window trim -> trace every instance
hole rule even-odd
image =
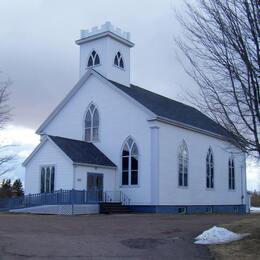
[[[114,56],[113,65],[114,66],[117,68],[118,68],[125,71],[125,62],[121,51],[119,49],[115,54]],[[118,65],[116,65],[114,61],[118,54],[119,52],[120,56],[120,57],[123,62],[123,67],[122,67]]]
[[[101,60],[100,56],[96,50],[97,49],[92,49],[89,54],[87,60],[86,65],[86,69],[87,69],[99,66],[101,65]],[[94,64],[95,63],[95,60],[92,54],[95,50],[96,56],[94,57],[98,56],[99,60],[99,63],[98,64]],[[89,60],[92,56],[93,64],[93,65],[89,66],[89,64],[88,66]]]
[[[186,189],[189,188],[189,151],[186,143],[184,139],[183,139],[179,146],[178,145],[177,156],[177,178],[178,188],[182,189]],[[184,146],[185,151],[186,149],[187,155],[187,185],[180,185],[179,180],[179,165],[180,167],[179,163],[179,159],[181,150]],[[184,182],[184,173],[182,173],[183,177],[182,178],[183,184]],[[182,163],[184,161],[184,157],[183,159]],[[183,164],[183,168],[184,170],[184,166]]]
[[[48,168],[54,167],[54,178],[53,191],[54,193],[57,189],[56,190],[57,186],[56,188],[57,171],[57,165],[55,164],[42,164],[40,165],[39,166],[39,193],[43,193],[41,191],[41,174],[42,168],[46,168],[50,167]],[[45,181],[45,186],[46,184],[46,179]],[[52,184],[48,185],[51,186],[51,185]],[[51,179],[51,174],[50,177]],[[53,192],[48,192],[51,193]],[[46,193],[45,191],[44,193]]]
[[[215,162],[214,155],[213,151],[211,147],[209,147],[206,154],[206,161],[205,159],[206,163],[205,165],[206,167],[206,190],[211,191],[215,189]],[[207,158],[210,153],[212,156],[212,165],[214,165],[209,168],[212,169],[213,169],[213,186],[211,185],[207,186],[207,180],[208,176],[207,172],[208,164]],[[211,177],[212,171],[209,171],[211,172],[210,175]]]
[[[83,139],[85,142],[94,143],[100,142],[100,127],[101,123],[100,117],[101,119],[100,112],[100,111],[97,105],[92,101],[88,106],[85,112],[83,119]],[[94,114],[90,109],[90,108],[93,104],[95,108],[93,111],[97,111],[98,113],[99,118],[98,129],[98,136],[97,140],[93,140],[93,119]],[[89,110],[91,114],[91,124],[90,131],[91,131],[90,135],[90,139],[88,142],[86,139],[86,128],[87,130],[86,123],[86,117]]]
[[[235,171],[236,173],[235,166],[235,162],[234,157],[232,154],[228,159],[228,189],[231,193],[232,192],[236,191],[236,176]],[[231,167],[232,170],[233,168],[233,177],[231,177],[231,181],[232,181],[233,179],[233,184],[232,186],[232,182],[231,182],[231,186],[229,185],[230,179],[230,162],[232,162]],[[232,176],[232,171],[231,174]]]
[[[120,184],[120,188],[139,188],[140,186],[140,153],[139,146],[136,141],[132,136],[128,136],[124,141],[120,151]],[[122,184],[122,177],[123,169],[122,167],[123,151],[125,144],[129,141],[127,140],[132,139],[133,143],[131,146],[132,148],[134,143],[135,144],[137,148],[138,153],[137,157],[138,159],[137,176],[137,184],[131,184],[131,157],[133,156],[129,156],[130,158],[130,162],[128,162],[128,184]]]

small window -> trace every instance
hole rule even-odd
[[[54,188],[55,174],[55,167],[53,166],[43,166],[45,167],[41,167],[41,193],[49,193],[54,192]]]
[[[179,148],[178,157],[178,180],[179,186],[187,187],[188,185],[188,151],[187,146],[185,142],[186,141],[183,141]]]
[[[95,50],[93,50],[88,60],[88,65],[86,66],[91,67],[92,67],[100,64],[100,60],[99,56]]]
[[[213,189],[214,187],[214,161],[213,154],[211,148],[209,148],[208,151],[206,159],[206,187],[210,189]]]
[[[99,140],[99,113],[95,105],[93,104],[91,104],[88,109],[85,119],[85,141],[90,142],[94,142]]]
[[[186,207],[179,207],[178,209],[178,213],[181,214],[185,214],[186,212]]]
[[[124,68],[124,64],[122,56],[120,52],[117,52],[117,53],[114,59],[114,65],[121,68]]]
[[[232,158],[230,158],[228,164],[229,184],[229,189],[231,190],[235,190],[235,174],[234,159]]]
[[[213,211],[212,207],[207,207],[206,209],[206,213],[212,213]]]
[[[121,154],[122,166],[122,185],[138,185],[138,163],[139,165],[138,156],[138,150],[137,146],[131,137],[129,137],[125,143],[123,147],[122,156]]]

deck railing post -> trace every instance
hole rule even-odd
[[[71,197],[72,209],[72,216],[74,213],[74,197],[75,193],[74,195],[75,191],[76,190],[72,189]]]
[[[59,200],[59,204],[63,204],[63,200],[62,197],[63,193],[62,195],[62,189],[60,189],[58,193]]]
[[[83,193],[83,204],[86,204],[86,190],[84,188]]]
[[[31,203],[31,194],[29,194],[28,197],[28,205],[26,205],[30,207]]]

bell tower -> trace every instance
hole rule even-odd
[[[109,79],[127,86],[130,86],[130,48],[135,45],[130,40],[130,33],[122,31],[120,28],[115,28],[109,21],[99,27],[94,27],[90,30],[81,30],[81,38],[75,42],[80,46],[80,78],[84,74],[87,69],[92,68],[103,75],[105,77]]]

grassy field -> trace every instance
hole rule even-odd
[[[260,214],[255,214],[245,219],[235,222],[231,224],[223,225],[222,226],[234,232],[241,233],[250,233],[250,235],[245,238],[241,240],[226,244],[218,245],[210,245],[209,247],[211,252],[215,259],[220,260],[225,259],[252,259],[257,260],[255,259],[260,259]]]

